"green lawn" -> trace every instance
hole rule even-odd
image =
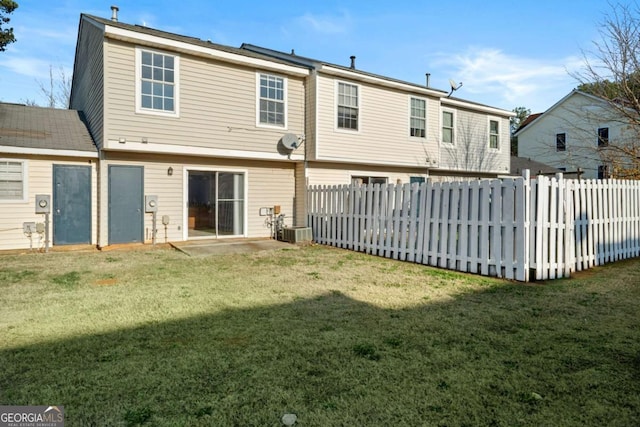
[[[600,267],[575,278],[528,285],[446,271],[320,246],[293,250],[194,258],[170,250],[0,255],[0,405],[64,405],[67,426],[211,426],[279,426],[284,413],[295,413],[300,426],[632,426],[640,424],[640,259]]]

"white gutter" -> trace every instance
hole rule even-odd
[[[98,154],[97,151],[64,150],[48,149],[24,147],[8,146],[0,146],[0,153],[21,154],[55,156],[70,157],[93,158],[98,158]]]

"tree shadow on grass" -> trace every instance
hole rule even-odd
[[[555,287],[510,285],[460,296],[453,300],[393,311],[362,303],[338,292],[282,305],[224,312],[170,322],[150,323],[137,328],[0,351],[0,404],[65,405],[67,425],[244,425],[278,426],[284,413],[296,413],[300,425],[505,425],[633,425],[640,418],[640,353],[637,315],[612,333],[608,324],[626,314],[603,308],[600,296],[576,291],[575,298],[585,304],[549,305]]]

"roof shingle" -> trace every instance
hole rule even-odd
[[[27,106],[19,104],[0,103],[0,147],[5,146],[38,149],[67,150],[96,152],[97,149],[83,120],[81,111],[69,110]]]

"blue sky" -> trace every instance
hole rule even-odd
[[[30,100],[46,104],[37,82],[48,84],[50,65],[57,75],[61,67],[68,76],[72,72],[79,17],[82,12],[110,19],[112,3],[120,7],[119,21],[142,25],[238,47],[245,42],[302,55],[337,64],[349,65],[349,55],[357,55],[356,64],[359,69],[423,85],[427,71],[431,74],[431,87],[449,91],[449,79],[464,83],[455,96],[509,110],[522,105],[538,113],[550,107],[578,84],[569,74],[583,66],[583,52],[593,51],[593,41],[600,39],[599,24],[611,9],[608,0],[571,1],[567,0],[509,1],[498,0],[422,1],[333,1],[235,1],[173,0],[17,0],[19,7],[10,17],[17,41],[0,54],[0,102],[19,102]]]

